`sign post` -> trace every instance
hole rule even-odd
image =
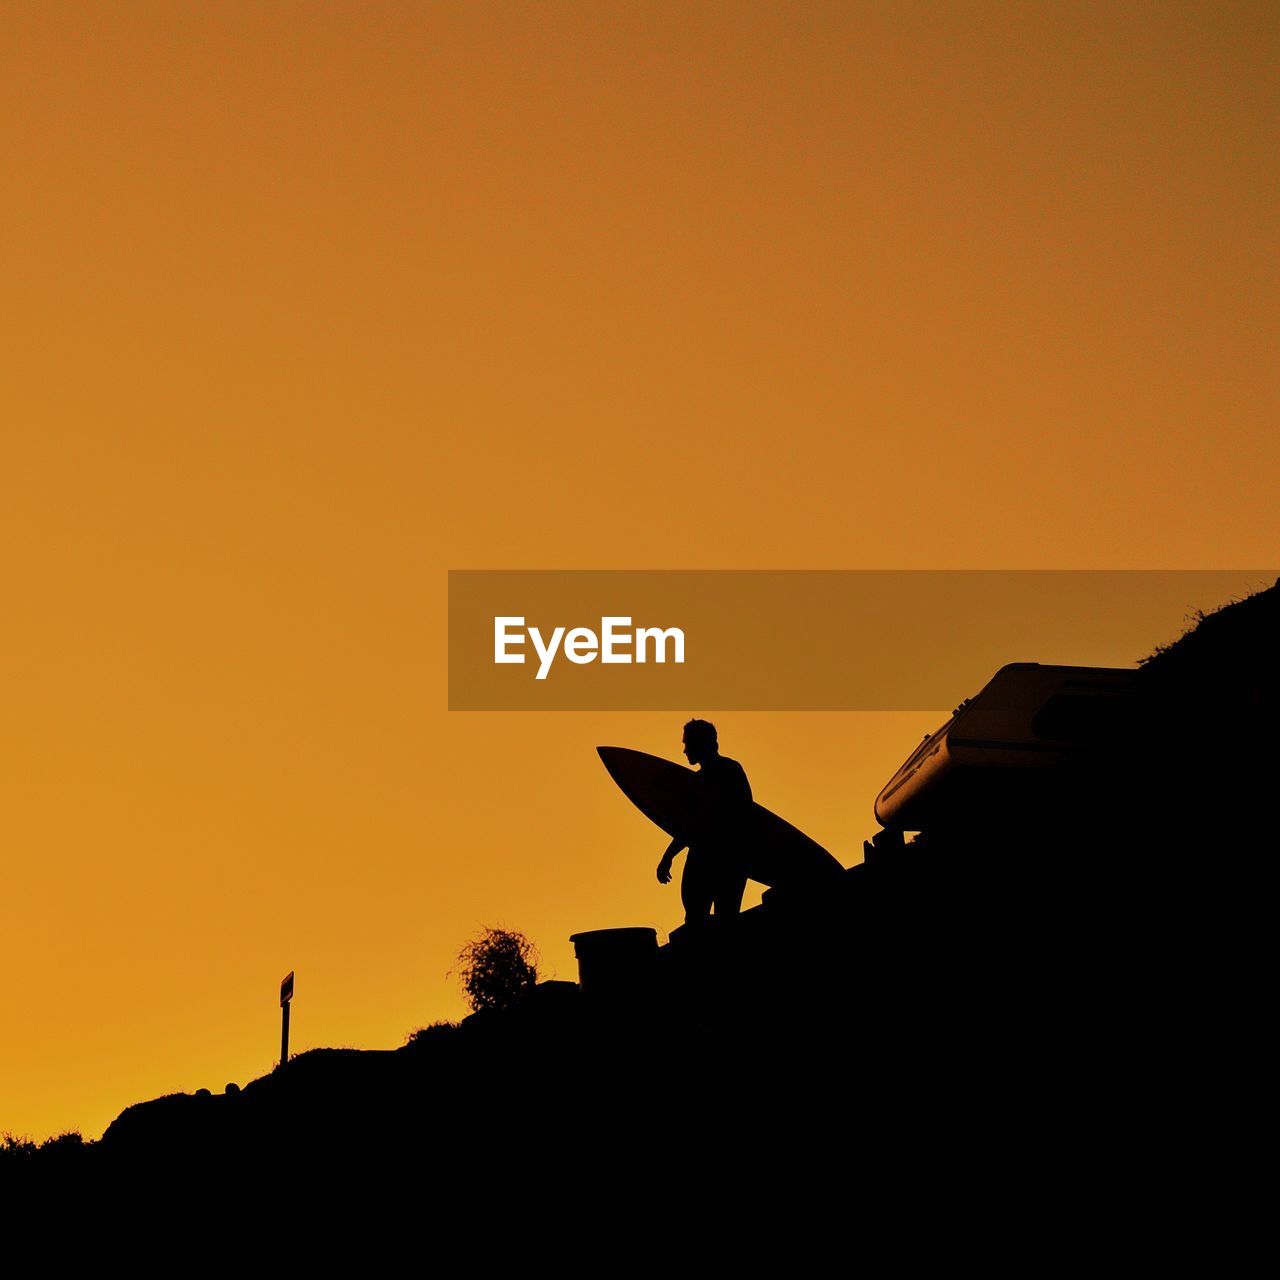
[[[280,993],[280,1001],[282,1012],[282,1022],[280,1066],[287,1064],[289,1053],[289,1037],[290,1005],[294,990],[294,974],[292,970],[281,982]]]

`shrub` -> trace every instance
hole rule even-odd
[[[495,928],[487,928],[463,947],[457,958],[457,972],[467,1000],[474,1011],[509,1007],[537,983],[536,952],[532,943],[520,932]]]
[[[444,1039],[457,1030],[457,1024],[450,1021],[437,1021],[426,1026],[415,1029],[408,1036],[407,1043],[417,1045]]]
[[[17,1136],[7,1132],[0,1136],[0,1170],[27,1167],[38,1161],[41,1166],[66,1164],[79,1159],[89,1148],[78,1131],[69,1131],[50,1137],[38,1144],[27,1138]]]

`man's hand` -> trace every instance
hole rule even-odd
[[[686,847],[686,842],[679,837],[674,837],[668,846],[657,868],[657,878],[660,884],[668,884],[672,877],[672,866],[674,857]]]

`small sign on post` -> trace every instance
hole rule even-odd
[[[282,1012],[282,1025],[280,1066],[287,1064],[289,1053],[289,1034],[290,1004],[294,991],[294,974],[292,970],[281,982],[280,991],[280,1001]]]

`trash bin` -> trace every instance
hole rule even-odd
[[[596,930],[571,934],[579,969],[579,983],[588,996],[625,996],[643,993],[651,987],[656,973],[658,950],[656,929],[635,927]]]

